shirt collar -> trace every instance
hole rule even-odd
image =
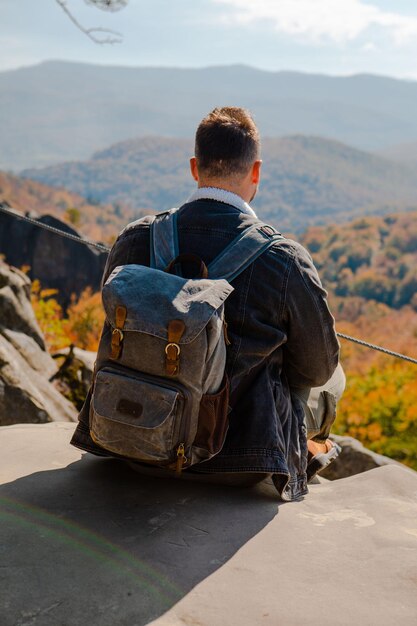
[[[257,217],[255,212],[248,203],[243,200],[240,196],[227,190],[215,187],[200,187],[188,198],[187,203],[203,199],[219,201],[233,206],[243,213],[256,217]]]

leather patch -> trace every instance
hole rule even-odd
[[[143,408],[142,403],[130,401],[132,400],[121,398],[117,405],[117,411],[121,413],[126,415],[130,415],[134,417],[140,417],[143,412]]]

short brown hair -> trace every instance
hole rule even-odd
[[[197,128],[195,140],[195,155],[200,172],[214,178],[222,178],[237,175],[245,175],[255,160],[259,158],[260,148],[259,133],[251,114],[245,109],[237,107],[216,108],[203,119]]]

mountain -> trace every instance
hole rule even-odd
[[[382,157],[394,160],[399,162],[411,164],[417,164],[417,141],[413,141],[389,146],[383,149],[378,151],[377,154]]]
[[[241,65],[197,69],[109,67],[67,62],[50,61],[28,68],[0,72],[0,135],[1,139],[0,168],[18,170],[29,167],[49,165],[60,161],[87,158],[93,150],[101,149],[113,143],[134,137],[148,135],[191,138],[200,119],[213,107],[228,104],[248,107],[254,113],[262,135],[274,137],[291,134],[312,134],[336,139],[363,149],[379,149],[385,146],[417,139],[417,118],[414,114],[417,104],[417,82],[366,75],[336,77],[288,72],[269,72]]]
[[[265,139],[263,143],[263,176],[260,190],[253,204],[260,217],[285,231],[302,232],[310,225],[346,221],[360,215],[393,211],[417,205],[417,179],[415,170],[332,140],[315,137],[293,136],[289,137]],[[24,171],[24,175],[49,185],[64,187],[91,200],[128,206],[134,214],[138,208],[159,211],[183,202],[196,186],[189,173],[188,160],[192,150],[192,140],[168,138],[148,137],[119,143],[95,154],[90,161],[66,163],[44,169]]]

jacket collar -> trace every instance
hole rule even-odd
[[[224,189],[213,187],[203,187],[198,189],[188,198],[187,203],[189,203],[197,200],[206,199],[219,201],[233,206],[243,213],[256,217],[256,214],[249,204],[242,199],[239,195]]]

